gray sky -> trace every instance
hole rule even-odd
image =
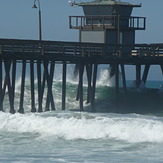
[[[34,0],[0,0],[0,38],[6,38],[27,39],[38,39],[38,10],[32,8]],[[76,30],[69,29],[68,22],[68,16],[75,16],[83,15],[82,8],[80,7],[70,7],[67,0],[40,0],[41,5],[42,19],[42,24],[43,38],[44,40],[67,41],[78,41],[78,31]],[[138,4],[142,3],[142,8],[135,8],[132,14],[134,16],[143,16],[147,17],[147,26],[146,31],[136,31],[136,43],[163,43],[163,23],[162,19],[163,13],[162,6],[163,8],[163,0],[123,0],[125,1]],[[156,80],[162,79],[160,70],[154,67],[150,71],[149,79],[158,79]],[[76,0],[76,2],[85,1],[89,1],[87,0]],[[131,73],[129,68],[128,73]]]

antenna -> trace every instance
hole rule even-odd
[[[67,2],[71,5],[69,6],[74,6],[75,4],[75,0],[70,0]]]

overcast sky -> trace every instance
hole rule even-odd
[[[0,0],[0,38],[5,38],[28,39],[38,39],[38,10],[32,8],[34,0]],[[72,7],[68,5],[68,0],[40,0],[41,5],[42,21],[42,36],[44,40],[67,41],[78,41],[78,31],[76,30],[69,29],[68,22],[68,16],[75,16],[83,15],[82,8],[80,7]],[[125,1],[137,4],[142,4],[142,8],[134,8],[132,15],[135,16],[143,16],[147,17],[147,27],[145,31],[136,31],[136,43],[157,43],[163,42],[163,18],[162,20],[163,12],[163,0],[123,0]],[[160,70],[156,71],[151,70],[152,74],[152,79],[162,79],[162,75],[160,78]],[[76,2],[87,1],[89,0],[76,0]]]

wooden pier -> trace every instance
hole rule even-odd
[[[8,94],[9,99],[10,113],[16,113],[14,112],[24,113],[24,93],[26,76],[27,64],[30,64],[30,71],[31,108],[31,112],[41,112],[45,111],[56,110],[54,93],[52,89],[55,71],[55,65],[59,64],[63,66],[62,73],[62,110],[66,110],[66,88],[67,66],[69,64],[76,64],[78,68],[79,81],[78,85],[77,98],[79,101],[80,112],[84,110],[83,103],[83,75],[84,69],[86,66],[87,81],[88,79],[87,103],[90,103],[92,112],[96,110],[95,103],[96,84],[98,65],[103,64],[111,65],[114,69],[115,73],[115,87],[117,103],[119,98],[119,68],[122,74],[123,88],[125,93],[127,92],[125,68],[124,65],[135,65],[136,85],[138,88],[142,80],[146,84],[149,69],[151,65],[159,65],[163,73],[163,44],[140,44],[128,45],[114,44],[92,43],[65,42],[51,41],[20,40],[12,39],[0,39],[0,110],[4,112],[4,96]],[[22,64],[21,75],[21,85],[20,94],[19,109],[15,110],[15,78],[18,70],[17,63]],[[36,105],[35,94],[36,96],[34,80],[37,76],[38,102],[36,109]],[[43,106],[43,98],[45,91],[45,85],[47,85],[47,96],[45,106]],[[142,77],[141,76],[141,65],[145,66]],[[125,50],[126,48],[131,50]],[[37,74],[33,73],[37,71]]]

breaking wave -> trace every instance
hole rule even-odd
[[[72,113],[67,112],[61,113],[52,113],[52,112],[40,114],[24,114],[26,115],[17,114],[13,115],[0,112],[0,130],[3,131],[23,133],[31,133],[33,134],[38,133],[41,139],[45,139],[51,136],[56,139],[61,138],[68,140],[83,139],[111,139],[125,141],[132,143],[145,142],[163,142],[163,118],[153,117],[146,117],[134,114],[128,115],[127,116],[118,114],[102,114],[100,115],[88,113],[80,113],[76,112]]]

